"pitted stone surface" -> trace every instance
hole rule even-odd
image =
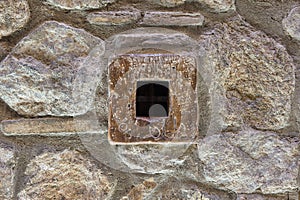
[[[299,152],[298,148],[299,142],[296,138],[283,138],[271,132],[262,132],[251,130],[235,133],[226,133],[207,137],[202,140],[198,147],[199,158],[204,163],[204,176],[206,181],[214,185],[219,188],[228,189],[238,193],[252,193],[259,189],[265,194],[291,192],[297,188],[298,162],[299,156]]]
[[[14,152],[12,148],[0,143],[0,178],[0,199],[7,200],[11,200],[13,196],[14,177],[15,170],[14,172],[15,163],[14,156]]]
[[[47,0],[48,4],[62,9],[73,10],[82,10],[97,9],[103,7],[104,7],[108,4],[113,2],[116,0]]]
[[[300,7],[296,7],[292,9],[289,14],[284,20],[283,18],[282,24],[285,31],[293,38],[300,41]]]
[[[211,11],[216,12],[226,12],[231,10],[235,10],[235,0],[150,0],[152,1],[166,7],[173,7],[184,4],[184,3],[193,2],[197,2],[208,7]]]
[[[256,30],[248,24],[238,19],[234,19],[226,23],[218,24],[213,31],[204,36],[203,45],[207,52],[207,62],[214,71],[212,73],[215,80],[215,90],[214,94],[220,94],[217,103],[222,104],[224,108],[214,111],[219,112],[218,116],[223,116],[226,125],[230,127],[239,127],[244,123],[258,129],[271,129],[269,130],[281,129],[287,125],[291,109],[292,96],[295,89],[295,79],[293,61],[283,46],[265,34]]]
[[[34,158],[27,167],[25,174],[29,178],[25,187],[18,195],[18,199],[23,200],[33,199],[37,200],[52,199],[59,199],[72,200],[76,199],[80,200],[89,199],[102,200],[108,198],[111,194],[112,188],[113,190],[112,184],[99,168],[88,159],[75,150],[65,150],[61,152],[46,152]]]
[[[16,31],[20,29],[26,24],[29,19],[30,15],[30,11],[28,3],[26,0],[17,0],[19,1],[11,0],[4,0],[0,1],[0,40],[3,36],[7,36]]]
[[[80,29],[73,28],[64,24],[53,21],[50,21],[43,24],[26,37],[19,42],[8,56],[4,59],[0,65],[0,88],[1,98],[12,108],[22,115],[31,116],[43,116],[47,115],[58,116],[71,116],[84,113],[88,110],[90,105],[87,101],[94,100],[91,83],[93,84],[88,74],[96,74],[97,69],[92,66],[99,68],[99,64],[95,65],[86,62],[91,58],[90,52],[96,45],[100,45],[95,54],[102,54],[103,41]]]

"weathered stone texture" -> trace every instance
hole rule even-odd
[[[288,197],[290,196],[286,195],[269,195],[253,194],[238,194],[236,200],[297,200],[299,199],[289,198]]]
[[[270,132],[262,132],[251,130],[235,133],[226,133],[207,137],[202,140],[198,147],[199,158],[204,163],[204,174],[206,181],[220,188],[228,189],[238,193],[252,193],[259,189],[265,194],[280,193],[296,190],[298,186],[297,181],[299,152],[298,148],[299,142],[297,138],[282,138],[275,134]]]
[[[129,191],[128,195],[124,196],[121,200],[141,200],[148,196],[153,190],[157,185],[157,184],[153,178],[150,178],[135,186]]]
[[[143,25],[152,26],[202,26],[204,21],[204,17],[199,13],[193,13],[173,12],[145,12],[145,13],[141,22],[139,22]]]
[[[292,9],[289,14],[284,20],[283,18],[282,24],[284,29],[287,33],[288,34],[293,38],[300,41],[300,7],[296,7]]]
[[[23,200],[33,199],[37,200],[52,199],[59,199],[72,200],[76,199],[80,200],[93,199],[102,200],[107,198],[110,196],[113,189],[113,185],[98,167],[78,152],[73,150],[64,150],[66,151],[54,153],[50,152],[44,153],[34,158],[28,165],[25,173],[29,178],[25,187],[18,195],[18,199]]]
[[[103,7],[104,7],[109,3],[111,3],[115,1],[116,0],[47,0],[48,4],[62,9],[73,10],[82,10],[97,9]]]
[[[3,36],[7,36],[16,31],[20,29],[28,22],[30,15],[30,11],[28,3],[26,0],[17,0],[19,1],[11,0],[3,0],[1,1],[0,2],[0,40]]]
[[[285,127],[288,121],[291,109],[291,102],[295,87],[295,79],[293,61],[284,47],[263,33],[256,30],[246,23],[237,19],[228,22],[216,25],[215,29],[202,38],[205,38],[202,44],[207,52],[207,62],[214,71],[212,76],[216,83],[214,94],[220,94],[220,100],[216,103],[224,104],[223,109],[215,110],[215,112],[219,112],[218,116],[223,116],[226,125],[236,127],[242,126],[243,123],[259,129],[279,129]]]
[[[150,0],[152,1],[166,7],[173,7],[184,4],[186,2],[197,2],[201,4],[206,6],[212,10],[210,11],[217,12],[226,12],[231,10],[235,10],[235,4],[234,6],[235,1],[233,0]]]
[[[153,174],[158,173],[168,173],[172,172],[179,166],[183,165],[185,158],[183,155],[187,148],[187,145],[165,144],[167,145],[121,145],[116,147],[116,153],[119,159],[133,171],[137,172]]]
[[[90,86],[91,80],[88,74],[98,74],[90,63],[82,64],[90,58],[89,52],[99,43],[98,55],[102,53],[101,48],[103,41],[80,29],[73,28],[64,24],[53,21],[50,21],[43,24],[18,43],[10,54],[4,59],[0,65],[0,88],[1,98],[12,108],[22,115],[33,116],[42,116],[46,115],[61,116],[67,116],[85,113],[89,108],[88,100],[94,100],[93,92],[88,91],[93,89]],[[80,85],[74,83],[80,78]],[[83,89],[84,85],[87,85],[88,90]],[[84,96],[84,99],[78,98],[78,95]]]
[[[15,168],[14,152],[12,148],[0,143],[0,191],[0,199],[3,200],[11,200],[13,196],[14,177],[15,175],[14,166]]]
[[[123,200],[131,199],[135,200],[150,199],[173,200],[185,199],[192,200],[230,200],[235,199],[234,195],[227,193],[223,191],[205,187],[192,182],[189,183],[172,178],[168,178],[165,180],[159,183],[152,178],[147,180],[142,183],[133,187],[127,196],[122,199]]]
[[[173,7],[184,4],[186,0],[154,0],[156,1],[150,0],[152,1],[166,7]]]
[[[137,21],[141,18],[141,12],[139,11],[118,11],[114,12],[110,11],[112,12],[102,12],[90,13],[87,17],[88,22],[95,25],[124,25],[136,22]]]
[[[198,2],[207,6],[213,11],[216,12],[224,12],[231,11],[235,10],[235,0],[195,0],[193,1]]]

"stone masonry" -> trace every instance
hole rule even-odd
[[[1,0],[0,5],[0,200],[42,200],[46,199],[69,200],[145,200],[149,199],[176,200],[300,200],[300,182],[299,147],[300,137],[300,0],[279,1],[275,0],[101,0]]]

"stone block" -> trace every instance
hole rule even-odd
[[[30,9],[27,1],[25,0],[13,1],[15,0],[4,0],[0,1],[0,40],[3,36],[7,36],[16,31],[21,29],[28,21],[30,17]]]
[[[299,143],[298,138],[281,137],[274,133],[268,132],[263,132],[252,130],[247,130],[237,133],[227,133],[206,137],[199,143],[198,148],[199,158],[204,165],[203,167],[204,171],[203,174],[207,182],[221,189],[227,189],[239,193],[253,193],[258,190],[265,194],[275,194],[295,191],[298,187],[297,179],[299,171],[298,167],[299,153],[298,147]]]
[[[44,23],[24,38],[14,47],[12,51],[0,64],[0,88],[1,98],[13,109],[21,115],[30,116],[44,116],[48,115],[55,116],[72,116],[86,113],[90,109],[91,104],[94,100],[97,81],[97,75],[101,67],[99,60],[96,64],[91,61],[93,57],[101,59],[99,55],[103,54],[104,44],[102,40],[91,35],[83,30],[74,28],[62,23],[52,21]],[[97,50],[93,51],[94,46]]]
[[[89,199],[101,200],[109,198],[114,190],[113,183],[92,161],[75,150],[66,150],[59,152],[45,152],[35,157],[28,165],[24,174],[27,176],[27,181],[25,186],[18,194],[18,200],[24,200],[33,199],[37,200],[52,199],[59,199],[72,200],[76,199],[80,200]]]
[[[72,10],[83,10],[98,9],[107,6],[107,4],[112,3],[116,0],[48,0],[46,1],[48,4],[61,9]]]
[[[145,13],[142,20],[139,24],[150,26],[202,26],[204,21],[204,17],[199,13],[193,13],[173,12],[145,12]]]
[[[173,7],[181,5],[185,3],[194,2],[200,3],[203,6],[207,6],[210,11],[218,13],[232,11],[236,10],[235,9],[235,0],[148,0],[150,1],[166,7]]]
[[[88,22],[94,25],[114,25],[112,26],[119,25],[124,25],[133,23],[137,21],[141,18],[141,13],[138,11],[118,11],[114,12],[112,11],[110,12],[98,12],[90,13],[87,17]]]
[[[1,130],[6,136],[27,135],[32,135],[53,136],[64,136],[74,134],[97,133],[101,133],[101,132],[97,124],[87,119],[77,120],[72,119],[74,118],[36,118],[32,119],[28,119],[6,120],[1,121]]]
[[[205,64],[206,68],[211,71],[211,75],[213,83],[210,87],[211,95],[213,96],[212,105],[217,108],[212,108],[216,116],[220,117],[220,121],[224,122],[223,126],[238,128],[244,125],[249,125],[253,128],[267,130],[277,130],[286,127],[290,116],[292,99],[295,89],[295,71],[292,58],[288,53],[285,47],[266,35],[265,33],[258,31],[245,22],[239,19],[231,19],[225,23],[219,24],[211,31],[205,35],[201,36],[203,40],[200,44],[204,48],[206,53]]]

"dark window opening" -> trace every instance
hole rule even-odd
[[[136,100],[136,117],[168,117],[169,109],[169,83],[166,81],[138,81],[137,83]]]

